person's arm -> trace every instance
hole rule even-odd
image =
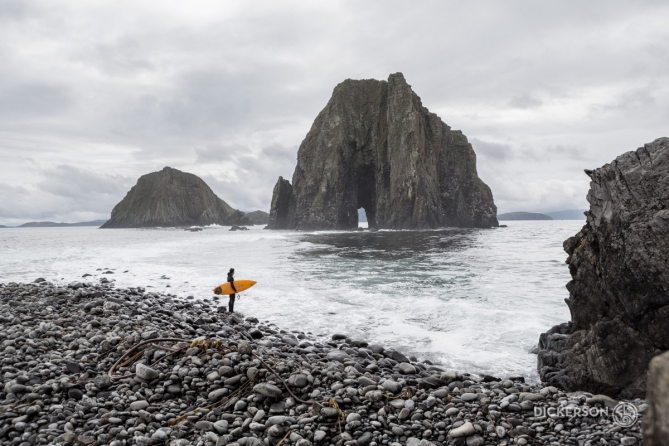
[[[234,279],[232,276],[229,280],[229,281],[234,292],[236,293],[238,292],[235,287],[234,284]]]

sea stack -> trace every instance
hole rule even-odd
[[[291,183],[281,177],[275,186],[268,228],[305,230],[350,229],[358,227],[358,208],[364,208],[370,228],[409,229],[433,228],[450,226],[488,228],[497,226],[496,209],[490,188],[477,176],[475,151],[462,133],[451,129],[435,114],[426,109],[400,73],[395,73],[386,81],[372,80],[347,80],[335,87],[331,99],[316,119],[299,149],[297,165]]]
[[[554,327],[540,337],[538,371],[543,381],[569,391],[582,390],[624,398],[642,397],[645,393],[649,360],[669,348],[669,189],[669,138],[661,138],[634,151],[623,154],[611,163],[593,171],[586,170],[592,181],[587,198],[590,204],[585,225],[579,233],[564,242],[564,249],[569,255],[567,261],[572,279],[567,285],[569,297],[566,301],[571,311],[571,321]]]
[[[141,176],[122,201],[117,204],[112,211],[110,219],[101,228],[180,227],[184,226],[217,224],[222,225],[252,225],[243,212],[234,209],[216,195],[203,180],[195,175],[167,167],[160,171]]]

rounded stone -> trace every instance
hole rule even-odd
[[[74,362],[69,362],[66,364],[66,368],[68,372],[73,374],[80,373],[80,367],[78,363]]]
[[[229,392],[227,388],[221,388],[223,389],[218,389],[211,391],[208,395],[208,399],[212,402],[216,402],[222,399]]]
[[[83,393],[80,389],[76,388],[72,388],[68,390],[68,397],[78,401],[82,399],[83,397]]]
[[[141,363],[136,365],[136,376],[140,378],[145,380],[150,381],[159,377],[159,373],[155,370]]]
[[[451,430],[449,434],[452,438],[467,437],[476,433],[476,430],[471,422],[465,422],[464,424],[456,428]]]
[[[334,361],[340,362],[342,363],[349,359],[350,359],[349,355],[347,354],[343,351],[336,349],[335,349],[328,352],[327,357],[329,360]]]
[[[252,347],[250,343],[250,342],[242,340],[238,342],[237,346],[237,350],[240,354],[244,354],[251,355],[252,353]]]
[[[282,396],[282,390],[277,387],[271,384],[261,383],[254,386],[253,390],[257,393],[269,398],[278,398]]]
[[[137,411],[145,409],[149,406],[149,402],[144,400],[138,400],[140,401],[135,401],[130,404],[130,410],[135,411]]]

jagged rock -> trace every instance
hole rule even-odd
[[[273,190],[273,194],[271,204],[269,218],[268,229],[286,229],[294,227],[295,200],[293,198],[293,190],[289,181],[280,176]]]
[[[623,398],[639,397],[645,395],[647,366],[651,358],[669,347],[669,259],[667,255],[669,248],[669,138],[661,138],[634,151],[623,154],[611,163],[593,171],[586,171],[592,180],[588,198],[590,205],[586,223],[579,233],[565,241],[564,247],[569,256],[567,260],[572,279],[567,285],[570,296],[566,301],[570,309],[572,321],[554,327],[540,337],[538,368],[541,379],[550,384],[568,390],[582,390]]]
[[[643,429],[644,443],[648,446],[669,446],[669,352],[654,357],[650,364],[649,371],[647,393],[648,409],[643,419]]]
[[[431,228],[448,226],[471,227],[497,227],[496,210],[490,188],[477,177],[475,153],[464,135],[444,124],[438,116],[428,111],[400,73],[390,75],[388,81],[368,80],[347,80],[336,87],[330,100],[318,116],[300,147],[292,184],[280,177],[274,189],[268,229],[348,229],[358,227],[358,208],[364,208],[370,228]]]
[[[183,172],[166,166],[163,170],[144,175],[138,179],[137,183],[112,210],[111,217],[101,228],[158,227],[198,226],[214,224],[225,225],[252,225],[251,221],[240,211],[234,209],[216,195],[203,180],[192,174]]]

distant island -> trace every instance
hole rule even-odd
[[[251,222],[255,225],[265,225],[269,223],[269,213],[259,210],[255,211],[246,213],[246,217],[248,217]]]
[[[540,213],[522,212],[509,212],[511,213],[498,214],[497,219],[501,221],[506,220],[554,220],[551,216],[544,214]]]
[[[550,216],[555,220],[584,220],[586,219],[584,214],[585,210],[583,209],[574,209],[568,210],[550,212],[545,213]]]
[[[514,220],[584,220],[586,219],[584,214],[585,210],[573,209],[571,210],[553,211],[544,213],[526,212],[522,211],[518,212],[512,212],[500,214],[497,217],[499,221],[503,220],[507,221]]]
[[[17,227],[27,227],[75,227],[96,226],[98,227],[103,225],[107,220],[95,220],[93,221],[84,222],[68,223],[60,223],[48,221],[32,222],[28,222]]]

